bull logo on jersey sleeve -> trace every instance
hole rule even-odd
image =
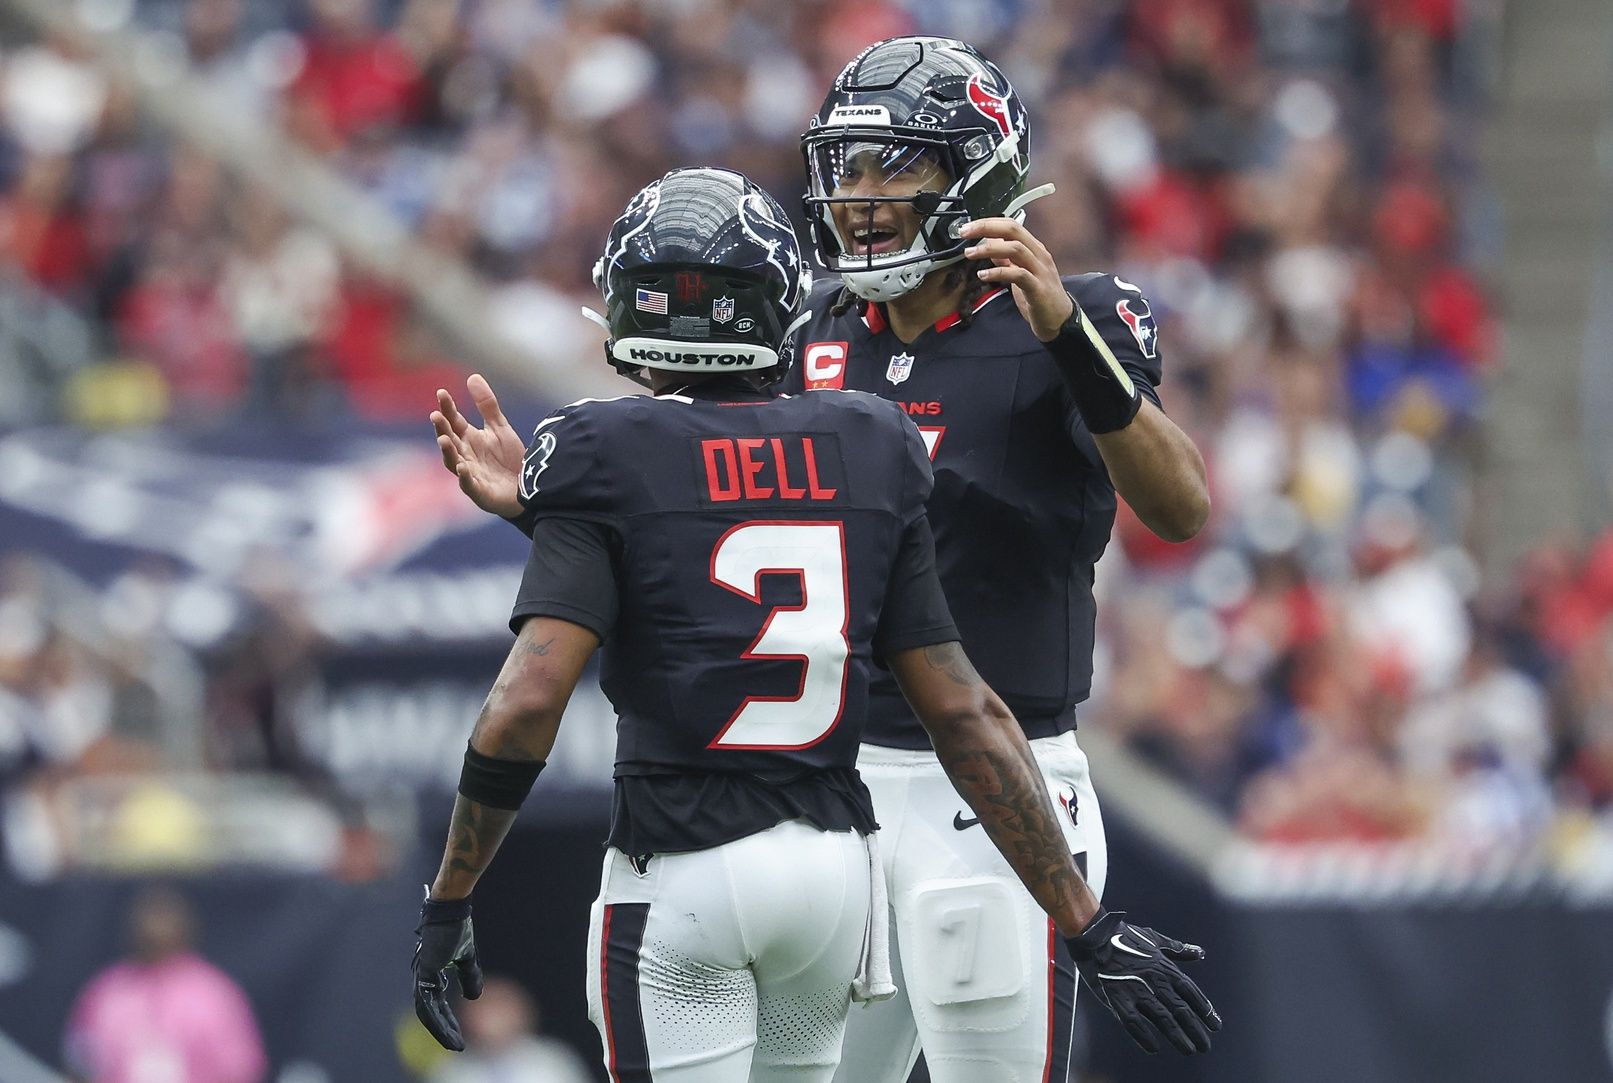
[[[1115,303],[1117,314],[1128,327],[1136,340],[1144,357],[1154,360],[1157,356],[1157,346],[1158,330],[1149,305],[1145,298],[1124,298]]]
[[[552,431],[543,431],[536,436],[524,459],[521,481],[521,494],[523,498],[529,498],[538,492],[538,478],[547,467],[558,440]]]

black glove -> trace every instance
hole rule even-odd
[[[1176,962],[1204,959],[1204,950],[1123,921],[1124,913],[1101,910],[1080,935],[1066,940],[1076,966],[1089,988],[1118,1019],[1138,1045],[1151,1055],[1159,1050],[1158,1034],[1165,1036],[1182,1054],[1210,1051],[1209,1032],[1221,1029],[1221,1019],[1197,985],[1176,966]]]
[[[451,967],[457,971],[461,990],[466,999],[476,999],[482,994],[483,978],[475,947],[470,900],[433,901],[427,894],[416,931],[418,938],[413,960],[415,1012],[420,1021],[443,1047],[458,1052],[465,1047],[458,1021],[448,1002],[448,979],[446,971]]]

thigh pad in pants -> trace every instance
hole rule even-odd
[[[1027,987],[1027,940],[1035,941],[1034,923],[1029,938],[1020,898],[1024,890],[997,877],[932,880],[913,890],[898,922],[902,961],[915,1016],[933,1030],[997,1030],[1019,1025],[1030,1008],[1028,999],[1020,995]],[[1038,971],[1046,964],[1036,957]]]

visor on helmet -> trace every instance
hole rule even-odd
[[[841,129],[808,136],[805,151],[809,176],[808,205],[829,244],[824,245],[832,268],[843,272],[896,267],[925,261],[933,265],[956,259],[964,245],[951,232],[964,216],[965,208],[957,187],[952,151],[946,141],[875,129]],[[919,217],[919,227],[910,244],[892,248],[888,217],[875,214],[879,204],[910,205]],[[858,217],[865,216],[870,235],[856,236]],[[835,206],[849,207],[854,213],[835,215]]]

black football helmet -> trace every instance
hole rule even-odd
[[[609,233],[605,253],[594,267],[594,281],[604,297],[605,315],[583,310],[607,330],[606,357],[621,374],[645,384],[640,369],[651,368],[687,373],[768,371],[775,380],[787,371],[790,359],[789,337],[804,314],[803,302],[811,287],[811,271],[802,262],[793,226],[776,201],[741,173],[719,168],[685,168],[671,171],[636,193]]]
[[[1024,193],[1029,163],[1029,122],[1023,104],[1003,73],[974,48],[959,40],[935,37],[900,37],[873,44],[845,66],[801,140],[809,181],[805,203],[820,264],[839,273],[850,291],[868,300],[886,301],[909,292],[932,270],[960,261],[965,244],[956,233],[964,222],[977,218],[1017,215],[1029,201],[1052,190],[1048,186]],[[871,225],[875,203],[908,202],[922,220],[918,235],[906,250],[875,253],[875,236],[843,237],[831,211],[836,203],[867,206]],[[852,179],[872,170],[877,185],[904,174],[923,189],[903,195],[851,195]]]

